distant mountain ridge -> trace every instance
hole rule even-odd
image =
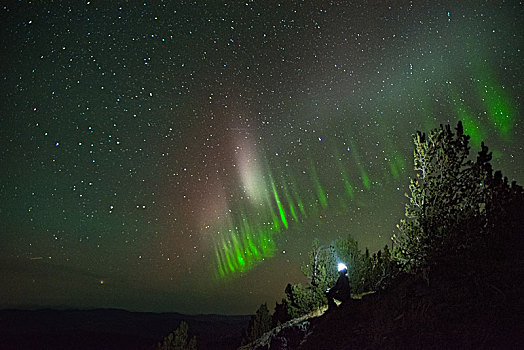
[[[151,349],[164,337],[177,328],[180,322],[184,320],[189,324],[189,333],[196,336],[200,348],[227,349],[235,348],[239,345],[242,333],[242,329],[247,327],[250,316],[201,315],[185,315],[177,313],[159,313],[133,312],[116,309],[66,310],[43,309],[39,310],[0,310],[0,349],[115,349],[119,348],[132,349]]]

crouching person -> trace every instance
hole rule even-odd
[[[326,291],[326,296],[328,300],[328,311],[336,309],[337,307],[334,299],[336,299],[342,303],[346,302],[347,300],[351,299],[351,290],[347,273],[347,266],[341,263],[338,266],[339,277],[334,287],[330,288]]]

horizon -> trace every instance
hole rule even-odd
[[[64,306],[49,307],[41,306],[20,306],[20,308],[4,308],[0,307],[0,312],[26,312],[24,311],[33,312],[43,312],[47,311],[56,312],[80,312],[103,311],[111,311],[132,313],[149,314],[161,315],[159,314],[179,315],[185,317],[207,317],[211,316],[230,317],[245,317],[247,318],[252,316],[252,314],[236,314],[232,315],[220,314],[187,314],[176,312],[167,312],[141,311],[137,311],[115,308],[89,308],[85,309],[77,308],[68,308]]]
[[[286,284],[308,281],[300,270],[316,237],[323,246],[351,234],[363,250],[376,251],[389,244],[404,211],[409,182],[414,173],[412,137],[418,129],[426,133],[442,123],[455,128],[460,119],[470,137],[470,157],[475,157],[483,140],[493,153],[492,168],[523,185],[522,58],[522,5],[473,2],[390,3],[355,5],[348,3],[255,3],[221,4],[197,2],[190,5],[169,3],[121,4],[89,2],[66,4],[14,2],[3,6],[4,58],[0,128],[2,170],[0,184],[0,309],[33,305],[195,315],[251,315],[264,302],[270,310],[283,298]]]

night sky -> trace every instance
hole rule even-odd
[[[395,1],[246,1],[242,2],[130,1],[12,1],[1,7],[0,202],[0,308],[52,307],[83,308],[113,307],[141,311],[239,314],[253,313],[263,301],[272,309],[288,282],[307,282],[299,269],[315,237],[324,245],[350,233],[364,247],[376,250],[388,244],[403,213],[412,167],[412,134],[462,119],[475,155],[484,139],[494,154],[493,167],[523,185],[523,51],[524,6],[518,1],[399,2]]]

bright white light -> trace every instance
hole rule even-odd
[[[347,270],[347,266],[345,264],[341,263],[339,263],[338,266],[338,270],[339,272],[343,270]]]

